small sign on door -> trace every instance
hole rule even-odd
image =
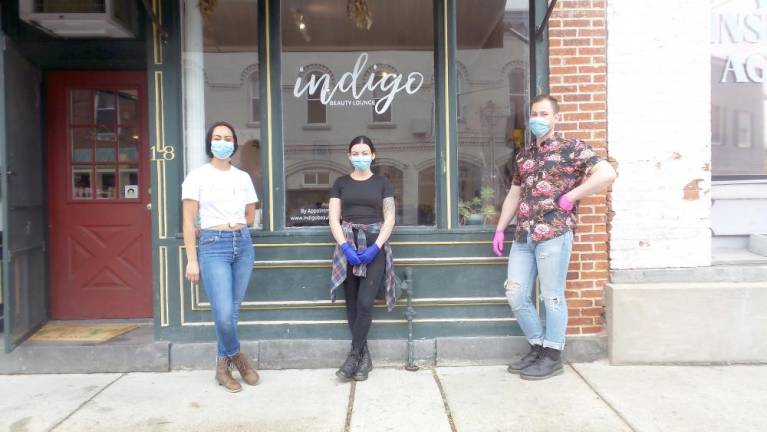
[[[124,188],[124,197],[127,199],[138,199],[139,197],[138,185],[125,185]]]

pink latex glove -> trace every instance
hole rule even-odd
[[[504,242],[505,235],[503,230],[499,230],[495,232],[493,240],[493,251],[497,257],[503,256]]]
[[[575,203],[569,199],[566,195],[562,195],[558,200],[558,205],[562,210],[567,211],[572,211],[573,208]]]

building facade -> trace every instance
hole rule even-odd
[[[6,350],[14,348],[46,320],[152,318],[155,340],[178,342],[210,341],[215,337],[205,290],[184,280],[185,256],[181,233],[180,186],[186,172],[206,162],[204,139],[207,125],[222,119],[236,126],[240,147],[233,162],[252,176],[260,201],[254,234],[255,270],[241,313],[241,338],[252,340],[348,338],[343,302],[328,301],[333,243],[327,227],[327,202],[332,181],[349,171],[345,148],[353,136],[370,135],[378,150],[374,171],[388,177],[396,188],[397,224],[392,242],[399,278],[412,269],[416,339],[521,336],[503,291],[507,259],[492,256],[490,243],[510,175],[512,155],[530,138],[525,129],[530,97],[549,92],[560,99],[563,135],[584,140],[618,168],[619,178],[610,192],[586,198],[578,208],[579,220],[567,283],[570,340],[606,350],[614,315],[623,311],[604,290],[629,279],[635,288],[654,278],[638,279],[631,272],[715,268],[717,251],[760,265],[757,235],[767,231],[763,74],[766,33],[751,28],[765,10],[759,1],[673,2],[661,16],[649,4],[618,0],[435,0],[431,1],[157,0],[133,5],[128,37],[73,37],[25,14],[24,3],[3,5],[4,59],[4,152],[3,167],[4,297]],[[403,307],[387,313],[382,304],[375,309],[372,339],[402,339],[408,335]]]

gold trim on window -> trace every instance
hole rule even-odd
[[[451,164],[450,141],[450,123],[451,119],[449,106],[450,96],[449,60],[450,48],[448,44],[449,39],[448,34],[449,30],[448,25],[448,0],[443,0],[443,18],[444,29],[443,33],[444,39],[443,51],[444,57],[444,76],[445,90],[444,94],[445,116],[445,134],[444,139],[445,143],[446,167],[445,173],[446,191],[447,226],[448,230],[452,228],[451,188]]]
[[[239,321],[238,325],[248,325],[252,326],[259,325],[317,325],[330,324],[348,326],[347,320],[251,320],[249,321]],[[483,323],[506,322],[517,322],[516,318],[510,317],[499,318],[433,318],[413,319],[413,323]],[[404,319],[373,319],[372,324],[407,324],[408,321]],[[182,322],[182,326],[214,326],[213,321],[200,321],[198,322]]]
[[[267,160],[268,170],[267,174],[269,186],[269,231],[274,231],[274,192],[273,155],[272,116],[272,83],[271,68],[270,25],[270,0],[265,0],[265,39],[266,79],[266,89],[267,117],[266,121],[267,139]]]
[[[156,23],[152,22],[152,26],[153,48],[153,59],[155,65],[161,65],[163,62],[163,52],[162,43],[160,39],[159,30]],[[161,0],[152,0],[152,8],[155,15],[160,23],[162,23],[162,11]]]
[[[169,312],[168,289],[168,267],[167,246],[159,246],[159,282],[160,323],[161,327],[169,327]]]

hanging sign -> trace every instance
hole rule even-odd
[[[368,53],[361,53],[358,57],[352,71],[344,73],[336,83],[331,88],[331,77],[329,73],[319,74],[299,74],[294,85],[293,93],[296,98],[301,97],[307,92],[313,94],[320,90],[320,99],[323,104],[333,106],[350,106],[373,105],[376,113],[381,114],[387,111],[397,94],[403,91],[411,95],[416,93],[423,86],[424,78],[420,72],[412,72],[407,75],[406,80],[403,74],[395,74],[391,73],[383,74],[378,80],[376,73],[371,73],[363,85],[358,85],[368,60]],[[376,96],[377,101],[360,99],[367,90],[372,94],[375,90],[379,90],[381,94]],[[337,100],[338,94],[346,94],[351,96],[354,100]]]

